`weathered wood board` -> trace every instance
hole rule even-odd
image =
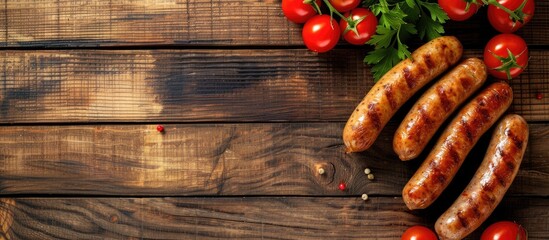
[[[9,239],[199,239],[323,239],[331,238],[342,239],[397,239],[407,227],[418,224],[431,225],[444,209],[411,212],[407,210],[400,198],[384,197],[372,197],[366,202],[359,197],[345,198],[327,197],[323,198],[309,197],[201,198],[48,198],[26,198],[12,199],[8,198],[0,200],[0,214],[2,225],[2,237]],[[542,239],[549,234],[547,227],[549,216],[549,199],[532,199],[506,198],[491,218],[467,239],[479,239],[480,234],[487,224],[501,218],[513,217],[528,229],[529,239]]]
[[[280,8],[280,1],[200,0],[5,0],[0,3],[0,194],[0,239],[351,239],[397,239],[408,226],[420,224],[432,227],[435,220],[452,202],[468,182],[483,156],[489,137],[487,133],[472,151],[454,181],[432,207],[421,211],[408,211],[400,197],[401,190],[428,151],[415,161],[401,162],[392,151],[392,137],[397,125],[412,104],[405,105],[392,120],[371,149],[363,153],[347,154],[343,151],[341,132],[348,116],[373,84],[370,69],[361,62],[370,46],[351,46],[341,41],[335,50],[322,54],[311,53],[303,47],[300,26],[286,20]],[[517,32],[529,43],[531,58],[526,72],[510,83],[514,91],[514,102],[509,112],[521,114],[530,123],[530,141],[523,163],[515,181],[501,204],[487,222],[467,239],[478,239],[482,230],[493,221],[513,220],[525,225],[531,239],[549,239],[549,107],[549,1],[537,1],[534,20]],[[448,34],[458,36],[465,46],[465,57],[481,57],[483,45],[496,33],[488,24],[485,7],[467,23],[450,22],[445,25]],[[363,171],[368,166],[376,178],[369,181]],[[156,132],[157,123],[165,126],[165,133]],[[340,182],[348,184],[345,191],[337,189]],[[359,196],[368,193],[371,198],[365,202]]]
[[[214,1],[200,0],[97,0],[93,1],[71,0],[5,0],[0,8],[0,33],[0,47],[74,47],[168,45],[175,46],[302,46],[301,25],[294,24],[286,20],[280,9],[280,1],[268,0],[245,1],[235,0],[218,0]],[[489,24],[484,13],[486,8],[482,8],[477,16],[466,24],[450,22],[445,25],[448,34],[459,35],[466,45],[482,46],[495,32]],[[536,12],[531,24],[526,25],[519,33],[533,46],[546,45],[549,31],[549,1],[536,1]]]
[[[259,49],[255,50],[126,50],[122,51],[104,50],[6,51],[0,53],[4,58],[0,64],[0,123],[85,122],[149,122],[154,121],[216,122],[231,121],[254,122],[277,121],[345,121],[366,92],[371,88],[373,81],[368,69],[362,62],[363,52],[349,49],[336,50],[320,56],[309,51],[280,49],[268,50]],[[510,82],[514,90],[513,112],[520,114],[530,121],[549,121],[549,98],[536,99],[537,92],[549,97],[549,83],[547,64],[549,60],[548,51],[532,50],[528,70],[521,77]],[[482,57],[479,50],[466,51],[465,57]]]
[[[0,127],[0,159],[5,163],[0,166],[0,194],[51,194],[150,195],[159,196],[170,195],[343,195],[364,193],[399,196],[403,187],[423,159],[419,158],[410,162],[401,162],[392,151],[392,136],[397,125],[391,124],[386,128],[371,150],[358,154],[345,154],[341,139],[342,123],[275,123],[270,124],[201,124],[165,125],[165,133],[158,133],[154,125],[44,126]],[[536,124],[531,126],[531,137],[523,164],[516,180],[510,190],[510,194],[528,196],[549,196],[549,163],[546,143],[549,139],[549,124]],[[470,155],[457,178],[453,192],[461,191],[482,160],[490,134],[488,132]],[[372,181],[367,179],[363,171],[366,167],[371,168],[377,178]],[[346,182],[349,189],[343,193],[337,189],[340,182]],[[318,175],[318,168],[323,168],[326,174]]]

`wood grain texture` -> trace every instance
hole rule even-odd
[[[156,122],[161,121],[212,122],[327,121],[345,121],[374,82],[369,71],[362,62],[362,52],[349,49],[336,50],[324,55],[318,55],[306,50],[281,50],[128,50],[122,51],[104,50],[6,51],[0,53],[4,57],[0,62],[0,123],[89,122]],[[530,65],[525,73],[511,82],[514,92],[513,112],[523,115],[528,121],[549,121],[549,97],[538,100],[535,94],[540,93],[549,96],[549,84],[548,74],[549,52],[533,50],[531,54]],[[481,51],[466,51],[466,57],[481,57]]]
[[[157,132],[154,125],[51,126],[6,126],[0,128],[0,158],[3,163],[0,167],[0,194],[80,194],[169,196],[210,195],[293,195],[308,196],[370,194],[399,196],[402,188],[417,168],[427,151],[417,160],[402,163],[393,152],[391,142],[396,125],[389,124],[371,150],[358,154],[345,154],[341,139],[342,123],[264,123],[260,124],[205,124],[165,125],[165,134]],[[531,139],[520,171],[510,190],[510,194],[525,196],[549,196],[549,168],[546,142],[549,141],[549,124],[532,124],[531,129]],[[447,197],[451,198],[463,189],[483,158],[487,144],[478,144],[464,164],[457,180],[448,189]],[[371,168],[376,178],[371,182],[362,171],[367,167]],[[340,182],[347,182],[348,189],[343,192],[337,189]],[[323,168],[326,173],[322,175],[318,174],[318,168]],[[480,143],[489,141],[488,133]]]
[[[336,198],[296,198],[277,197],[273,198],[93,198],[35,198],[7,199],[0,201],[0,216],[7,216],[11,224],[3,226],[3,236],[7,239],[193,239],[322,239],[328,238],[345,239],[397,239],[406,228],[418,224],[431,226],[440,213],[439,209],[420,212],[408,211],[400,198],[374,197],[365,202],[358,197]],[[528,231],[529,239],[544,239],[549,233],[547,227],[549,215],[549,200],[532,198],[520,199],[506,197],[488,221],[466,239],[479,239],[480,234],[485,227],[496,219],[511,217],[522,224]]]
[[[0,47],[78,47],[151,45],[206,46],[303,46],[301,35],[301,26],[287,21],[281,10],[280,1],[268,0],[245,1],[233,0],[212,1],[200,0],[122,0],[118,1],[106,0],[87,1],[77,0],[5,0],[0,7],[0,33]],[[482,46],[495,32],[488,23],[484,7],[474,19],[464,23],[450,21],[446,25],[447,34],[459,36],[466,45]],[[549,2],[537,0],[535,17],[519,32],[532,46],[548,44],[549,23]]]
[[[250,1],[228,0],[219,1],[199,0],[123,0],[119,1],[103,0],[92,1],[66,0],[51,1],[47,0],[11,0],[2,2],[0,25],[5,33],[0,38],[4,46],[46,46],[50,47],[155,45],[161,44],[192,45],[254,45],[263,44],[284,45],[301,42],[299,27],[291,23],[285,19],[280,8],[280,1]]]

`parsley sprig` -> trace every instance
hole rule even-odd
[[[406,42],[416,36],[423,40],[430,40],[440,36],[444,33],[444,29],[443,24],[449,19],[445,12],[439,6],[436,0],[364,0],[364,5],[369,6],[372,11],[379,19],[379,23],[375,35],[367,42],[375,48],[368,53],[363,62],[373,66],[371,67],[375,81],[378,80],[395,65],[402,60],[410,57],[410,53],[409,48]]]

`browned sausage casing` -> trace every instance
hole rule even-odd
[[[385,74],[372,88],[353,112],[348,120],[343,133],[343,140],[348,152],[357,152],[366,150],[371,146],[385,125],[400,107],[415,93],[426,84],[458,61],[461,57],[463,50],[462,45],[456,37],[446,36],[434,39],[422,46],[412,53],[411,58],[402,61]]]
[[[469,58],[459,64],[453,69],[445,75],[424,93],[410,110],[395,133],[393,141],[393,148],[395,152],[401,160],[408,160],[416,158],[423,150],[427,144],[442,124],[452,113],[455,109],[483,85],[487,77],[487,69],[483,61],[477,58]]]
[[[479,227],[490,215],[502,199],[504,195],[513,181],[518,171],[524,155],[528,141],[528,126],[525,120],[519,115],[512,114],[504,117],[498,124],[492,136],[491,141],[483,161],[469,184],[449,209],[441,215],[435,224],[435,228],[441,240],[452,239],[462,239]]]
[[[469,152],[479,139],[497,120],[506,110],[510,105],[512,101],[512,89],[508,84],[501,82],[497,82],[488,86],[476,96],[473,100],[463,107],[445,129],[435,146],[416,172],[405,186],[402,193],[404,202],[409,209],[420,209],[428,207],[440,194],[447,186],[453,178]]]

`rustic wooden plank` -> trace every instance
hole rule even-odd
[[[353,51],[337,51],[324,56],[319,56],[304,50],[152,50],[146,51],[9,51],[1,53],[5,58],[0,63],[3,72],[0,76],[1,122],[8,122],[127,121],[217,121],[324,120],[340,119],[350,113],[365,90],[359,86],[367,86],[370,81],[368,70],[363,67],[361,56]],[[341,114],[334,118],[333,112]]]
[[[93,1],[67,0],[52,1],[28,0],[10,0],[4,2],[0,12],[6,15],[1,20],[4,34],[0,38],[4,46],[46,46],[51,47],[64,46],[108,46],[174,44],[179,45],[251,45],[261,44],[284,45],[301,41],[297,25],[292,24],[284,18],[278,1],[251,1],[229,0],[218,1],[194,0],[124,0],[120,1],[102,0]]]
[[[369,194],[398,195],[421,161],[401,162],[392,151],[392,135],[397,126],[392,124],[385,129],[379,139],[370,150],[359,154],[345,154],[341,138],[343,123],[273,123],[269,124],[207,124],[165,125],[166,130],[164,134],[157,132],[155,125],[51,126],[5,126],[0,128],[0,158],[3,163],[0,167],[0,194],[65,194],[136,195],[158,196],[171,195],[303,195],[307,196]],[[549,169],[548,158],[549,124],[531,124],[531,139],[520,172],[510,191],[510,195],[549,196]],[[464,164],[458,178],[446,194],[450,199],[466,185],[484,155],[490,135],[486,135]],[[377,178],[368,180],[363,170],[367,167],[371,168]],[[347,182],[348,189],[343,192],[337,189],[340,182]],[[318,168],[324,168],[325,174],[318,174]]]
[[[431,227],[443,209],[409,212],[400,198],[380,197],[371,197],[366,203],[358,197],[336,198],[310,198],[290,197],[256,198],[94,198],[31,198],[1,199],[0,204],[0,216],[3,223],[2,234],[7,239],[103,239],[108,238],[123,239],[228,239],[313,239],[326,238],[349,239],[397,239],[407,227],[418,224]],[[506,198],[487,222],[466,239],[478,239],[483,229],[492,222],[504,219],[512,219],[522,224],[528,231],[530,239],[547,239],[549,232],[547,228],[549,213],[549,200],[536,198]]]
[[[349,49],[337,50],[324,55],[317,55],[306,50],[282,50],[134,50],[122,51],[104,50],[4,51],[0,66],[0,123],[75,122],[121,122],[180,121],[191,122],[206,121],[210,122],[237,121],[255,122],[276,121],[345,121],[356,105],[374,83],[369,70],[362,62],[362,52]],[[515,91],[513,109],[530,121],[549,121],[549,98],[536,99],[536,92],[549,96],[549,84],[548,73],[549,51],[534,50],[527,70],[520,78],[510,82]],[[466,57],[480,56],[480,50],[466,51]]]
[[[88,1],[74,0],[5,0],[0,8],[0,47],[77,47],[151,45],[216,46],[244,46],[257,45],[280,46],[303,46],[301,38],[301,26],[290,22],[285,19],[280,8],[280,1],[250,1],[228,0],[219,1],[193,0],[123,0],[119,1],[105,0]],[[448,34],[457,35],[468,45],[481,46],[495,31],[490,27],[483,8],[473,20],[465,22],[449,22],[446,26]],[[520,33],[532,45],[548,45],[549,15],[549,3],[545,1],[536,1],[536,13],[532,21]]]

